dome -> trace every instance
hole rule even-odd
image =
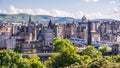
[[[86,22],[87,20],[87,19],[84,15],[82,18],[82,22]]]

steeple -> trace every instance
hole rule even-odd
[[[52,29],[52,23],[51,18],[48,25],[49,26],[47,27]]]
[[[31,23],[31,15],[29,15],[29,21],[27,22]]]

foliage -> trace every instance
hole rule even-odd
[[[107,46],[109,45],[104,45],[100,47],[99,48],[98,50],[103,53],[106,52],[110,52],[111,51],[109,47]]]
[[[115,62],[109,62],[107,63],[102,65],[100,68],[120,68],[120,64]]]
[[[21,54],[13,52],[13,51],[4,50],[0,50],[0,67],[7,68],[43,68],[43,65],[39,60],[32,58],[33,59],[23,58]]]
[[[60,54],[56,55],[54,55],[50,58],[48,62],[51,62],[48,64],[53,66],[49,66],[54,68],[59,67],[65,67],[75,63],[75,62],[79,62],[80,58],[81,57],[77,54],[77,50],[72,44],[69,40],[56,38],[56,40],[55,38],[53,44],[54,48],[53,51],[56,52],[60,52]]]
[[[82,58],[80,60],[85,63],[87,64],[91,62],[92,60],[90,56],[86,55],[82,56],[79,56]]]
[[[120,55],[115,56],[113,57],[116,62],[120,63]]]
[[[16,46],[14,49],[14,52],[21,53],[20,47],[17,45]]]
[[[62,49],[69,48],[74,48],[72,45],[72,44],[69,40],[65,39],[55,38],[53,41],[53,52],[60,52],[64,50]]]
[[[102,58],[102,53],[92,46],[88,45],[90,46],[87,46],[85,50],[84,49],[82,53],[84,54],[82,55],[87,55],[91,57],[92,58],[100,58],[98,59]]]
[[[118,56],[102,56],[102,53],[101,52],[108,52],[107,48],[106,46],[102,47],[103,49],[103,51],[102,50],[100,51],[95,48],[94,47],[89,45],[90,46],[87,46],[85,50],[82,51],[82,55],[78,55],[77,52],[78,52],[72,44],[67,41],[67,44],[65,39],[61,39],[57,38],[55,39],[54,40],[54,47],[53,51],[55,52],[59,52],[59,54],[55,54],[50,57],[49,58],[45,63],[45,66],[48,68],[62,68],[60,67],[65,68],[120,68],[120,58],[119,54]]]
[[[108,56],[107,58],[98,59],[94,59],[89,65],[89,68],[120,68],[120,64],[113,61],[109,61],[112,59],[110,58],[114,59],[111,57],[110,56],[108,60]]]
[[[77,62],[73,64],[72,63],[69,67],[68,65],[67,68],[120,68],[120,64],[110,60],[112,59],[110,58],[114,59],[112,57],[108,56],[106,57],[101,59],[97,58],[95,59],[91,59],[93,60],[88,63],[86,63],[83,61],[82,65],[81,63],[77,63]]]
[[[65,39],[61,39],[58,38],[54,39],[53,44],[54,42],[54,47],[53,51],[58,53],[54,53],[51,57],[49,57],[47,61],[45,61],[44,65],[39,61],[41,59],[36,55],[31,55],[27,58],[23,58],[22,55],[17,52],[18,53],[16,53],[12,51],[4,50],[0,50],[0,68],[43,68],[44,66],[45,64],[45,68],[120,68],[120,55],[114,56],[102,56],[102,53],[92,46],[90,46],[90,45],[86,47],[86,49],[82,51],[82,55],[79,55],[78,51],[77,50],[72,44],[71,42]]]
[[[36,55],[32,55],[28,57],[30,58],[29,59],[31,66],[31,68],[43,68],[43,64],[39,61],[41,59]]]
[[[94,59],[91,63],[90,61],[89,68],[100,68],[102,65],[107,63],[107,60],[103,59]]]

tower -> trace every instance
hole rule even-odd
[[[87,17],[86,19],[85,14],[82,18],[82,23],[86,23],[87,21]]]
[[[48,25],[49,26],[47,27],[52,29],[52,23],[51,18]]]
[[[29,41],[32,41],[33,39],[33,34],[31,33],[29,33],[29,38],[28,36]]]
[[[106,27],[104,23],[101,23],[99,27],[100,35],[102,36],[106,31]]]
[[[35,26],[34,31],[34,40],[37,40],[37,28]]]
[[[91,45],[91,40],[92,42],[91,35],[91,23],[92,22],[88,21],[88,36],[87,41],[87,45]]]
[[[63,27],[59,24],[55,26],[57,27],[55,28],[56,30],[55,31],[56,37],[61,38],[63,38]]]

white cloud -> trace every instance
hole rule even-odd
[[[104,14],[100,12],[94,13],[86,13],[82,11],[80,11],[73,13],[60,10],[53,9],[51,10],[37,9],[18,9],[13,6],[10,6],[9,9],[5,10],[6,9],[0,9],[0,13],[10,14],[14,14],[23,13],[35,15],[50,15],[56,17],[71,17],[80,19],[84,14],[87,18],[91,19],[98,18],[106,18],[119,19],[118,15],[117,17],[118,13],[117,15],[113,14]],[[113,10],[118,11],[116,8]]]
[[[119,12],[119,9],[115,7],[114,10],[115,12]]]
[[[84,0],[82,1],[89,2],[98,2],[100,0]]]
[[[117,1],[111,1],[108,3],[113,4],[117,3],[115,2]]]
[[[6,10],[0,9],[0,13],[2,13],[6,14],[7,13]]]
[[[113,9],[115,14],[120,15],[120,9],[115,7],[114,9]],[[119,15],[119,17],[120,17],[120,16]]]

